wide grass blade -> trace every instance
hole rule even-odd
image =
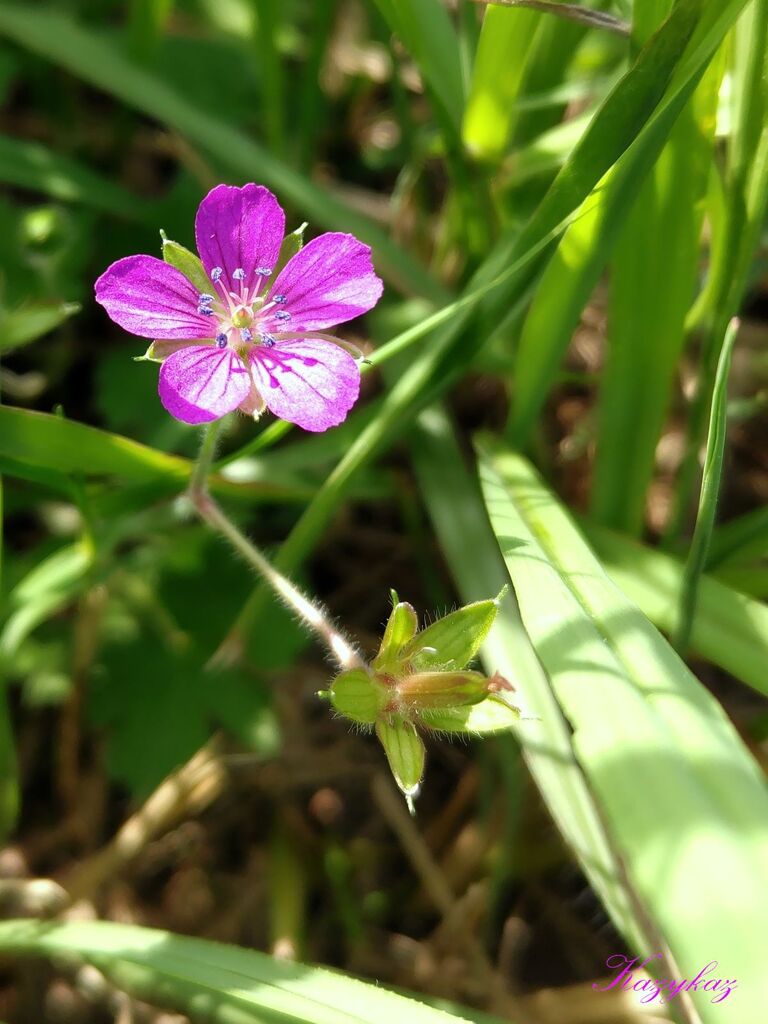
[[[605,833],[601,812],[574,756],[569,723],[555,700],[550,683],[528,638],[512,594],[505,597],[493,628],[480,651],[486,672],[499,671],[517,687],[516,699],[529,717],[512,728],[527,764],[557,825],[595,890],[622,932],[640,946],[646,939],[645,925],[636,915],[631,894],[625,883],[622,867]],[[446,414],[434,406],[419,417],[409,449],[423,498],[463,601],[481,600],[509,579],[486,513],[477,481],[468,471]]]
[[[592,499],[593,517],[608,526],[638,535],[644,522],[646,493],[653,472],[656,447],[668,410],[679,359],[684,344],[686,315],[693,301],[700,257],[700,239],[706,191],[712,163],[717,102],[725,62],[716,58],[681,114],[661,154],[624,218],[611,264],[607,361],[599,390],[598,439]],[[671,3],[643,5],[636,10],[634,31],[641,40],[650,35]]]
[[[522,457],[490,443],[481,456],[481,479],[489,514],[517,595],[523,622],[573,731],[574,750],[645,913],[671,951],[676,971],[689,978],[712,960],[715,947],[723,975],[738,978],[739,1020],[759,1019],[768,994],[762,951],[754,940],[768,915],[768,795],[762,773],[718,703],[691,673],[658,631],[609,579],[570,518]],[[723,1006],[712,1004],[710,992],[690,991],[699,1015],[706,1024],[722,1020]],[[701,899],[715,878],[728,879],[727,900]]]
[[[768,606],[744,594],[714,575],[704,575],[699,579],[697,603],[691,626],[690,647],[693,653],[722,668],[761,694],[768,696]],[[607,572],[622,590],[658,628],[672,636],[679,620],[679,609],[683,587],[684,565],[678,558],[586,521],[583,528]]]
[[[432,1008],[412,999],[325,969],[274,959],[262,953],[216,942],[177,936],[160,930],[110,922],[46,923],[24,920],[0,922],[0,950],[4,955],[48,957],[93,964],[114,984],[135,997],[188,1014],[194,1021],[203,1020],[216,1024],[389,1024],[398,1019],[414,1024],[455,1024],[468,1019]]]
[[[210,154],[218,165],[241,180],[258,181],[271,187],[283,199],[291,202],[317,225],[351,232],[375,248],[377,265],[388,278],[406,291],[420,293],[438,302],[447,298],[446,291],[380,227],[283,162],[258,143],[224,121],[197,108],[163,79],[131,62],[117,47],[58,10],[5,3],[0,8],[0,33],[63,68],[89,84],[110,94],[130,108],[164,123]]]
[[[525,444],[547,395],[559,373],[562,360],[579,317],[606,264],[626,216],[627,209],[661,151],[677,119],[725,35],[747,0],[733,0],[722,5],[706,5],[683,55],[672,74],[669,87],[650,123],[584,202],[578,218],[569,228],[542,276],[515,354],[515,391],[509,429],[512,440],[518,446]],[[686,12],[686,5],[678,2],[668,20],[649,41],[644,50],[658,46],[658,40],[673,36]],[[600,135],[598,114],[586,135]],[[685,36],[678,38],[678,47],[686,47]]]

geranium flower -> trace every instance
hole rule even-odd
[[[129,332],[156,341],[156,352],[164,357],[159,376],[159,396],[166,409],[179,420],[192,425],[212,421],[236,409],[256,415],[266,406],[277,416],[310,431],[323,431],[342,422],[359,395],[360,373],[356,360],[323,331],[369,311],[380,298],[383,286],[372,267],[369,248],[351,235],[333,232],[316,237],[296,253],[271,281],[284,236],[285,214],[273,194],[265,187],[249,184],[242,188],[220,185],[209,192],[198,208],[195,225],[198,251],[211,288],[203,293],[175,267],[150,255],[129,256],[112,264],[96,282],[95,295],[112,319]]]

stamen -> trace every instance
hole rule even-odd
[[[216,335],[216,341],[217,347],[221,348],[225,348],[227,345],[227,335],[224,333],[220,333]]]
[[[214,301],[214,296],[206,293],[201,293],[199,296],[199,305],[211,305]]]
[[[246,327],[246,328],[241,329],[240,334],[242,341],[247,342],[251,342],[253,335],[251,329]]]
[[[223,268],[217,266],[211,269],[211,278],[214,283],[218,283],[221,278],[223,274]]]
[[[268,334],[262,333],[260,336],[260,343],[266,347],[271,348],[275,346],[276,342],[272,336]]]
[[[269,277],[273,272],[273,268],[258,267],[255,271],[255,274],[262,277]]]
[[[284,304],[287,300],[287,296],[283,294],[279,294],[272,296],[272,302],[279,304]]]
[[[291,313],[285,310],[279,310],[273,314],[274,319],[282,321],[287,321],[291,319]]]
[[[205,305],[199,305],[197,309],[198,314],[206,316],[214,316],[214,311],[211,306]]]
[[[245,277],[245,272],[243,268],[236,268],[232,275],[233,279],[242,281]]]

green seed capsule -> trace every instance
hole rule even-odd
[[[439,709],[448,709],[475,704],[485,699],[489,692],[489,680],[481,673],[472,671],[460,672],[423,672],[414,674],[396,682],[395,691],[400,705],[416,712]]]

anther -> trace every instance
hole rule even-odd
[[[199,305],[197,310],[198,314],[206,316],[214,316],[214,310],[210,306],[206,305]]]
[[[211,278],[214,283],[218,283],[221,278],[223,274],[223,268],[217,266],[211,269]]]
[[[274,319],[282,321],[287,321],[291,319],[291,313],[285,310],[279,310],[274,313]]]
[[[267,334],[260,334],[260,341],[265,347],[270,348],[274,347],[276,343],[275,339],[271,335]]]
[[[250,328],[244,328],[240,330],[240,335],[243,342],[248,342],[252,341],[253,333]]]
[[[206,293],[201,293],[199,296],[199,305],[211,305],[214,301],[214,296]]]
[[[217,347],[221,348],[225,348],[227,345],[227,335],[224,333],[220,333],[216,335],[216,341]]]
[[[287,296],[283,294],[277,294],[272,297],[272,301],[277,304],[284,304],[287,300]]]
[[[245,277],[245,272],[243,268],[236,268],[232,275],[233,279],[242,281]]]
[[[273,272],[273,268],[259,267],[254,271],[258,276],[265,277],[269,277]]]

